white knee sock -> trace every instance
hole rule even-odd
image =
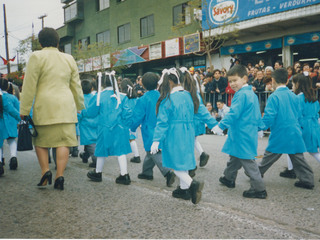
[[[198,151],[200,155],[204,152],[202,147],[200,143],[197,139],[197,136],[195,139],[195,147],[197,151]]]
[[[105,157],[97,157],[96,168],[96,172],[99,173],[103,171],[104,161],[105,161]]]
[[[2,154],[3,152],[2,148],[0,148],[0,162],[2,162],[2,158],[3,158]]]
[[[122,156],[118,156],[118,161],[120,169],[120,173],[122,176],[127,174],[128,173],[127,168],[127,162],[126,155],[120,155]]]
[[[137,144],[135,140],[132,140],[130,143],[132,151],[133,152],[135,157],[138,157],[139,156],[139,152]]]
[[[16,157],[17,155],[17,143],[15,138],[9,138],[11,139],[7,139],[8,144],[9,146],[11,157]]]
[[[318,152],[314,153],[308,153],[312,156],[320,163],[320,153]]]
[[[288,169],[288,170],[292,170],[293,168],[292,162],[289,155],[287,155]]]
[[[192,178],[189,176],[188,171],[178,171],[174,170],[175,175],[180,179],[180,188],[183,189],[188,189],[190,186],[192,182]]]

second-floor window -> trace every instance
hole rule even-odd
[[[71,5],[65,8],[64,11],[65,22],[66,22],[76,17],[77,15],[77,4],[76,2]]]
[[[145,37],[150,36],[154,34],[154,15],[150,15],[146,17],[140,19],[140,35],[141,37]]]
[[[122,25],[118,27],[118,42],[119,44],[124,43],[130,41],[131,37],[130,30],[130,23],[129,23]]]
[[[173,7],[173,26],[179,25],[179,24],[183,23],[186,25],[191,23],[191,10],[190,5],[189,7],[187,3],[183,3],[185,4],[176,5],[178,6]]]
[[[78,40],[79,49],[83,50],[87,50],[87,47],[90,43],[90,37],[88,37]]]
[[[110,7],[110,0],[98,0],[98,5],[99,3],[98,7],[98,11],[100,11]]]
[[[108,30],[101,33],[98,33],[97,36],[97,42],[100,43],[105,43],[103,44],[108,43],[109,45],[110,41],[110,31]]]

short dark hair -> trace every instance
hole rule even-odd
[[[84,94],[88,94],[91,93],[92,87],[92,85],[91,80],[87,79],[85,79],[81,81],[81,83],[82,89]]]
[[[228,78],[230,76],[239,76],[241,78],[245,77],[243,76],[248,76],[247,70],[245,66],[240,64],[236,65],[234,65],[227,73]]]
[[[213,73],[212,72],[208,72],[205,76],[205,78],[213,77]]]
[[[149,72],[145,73],[142,77],[142,83],[144,87],[148,90],[153,90],[157,88],[157,85],[159,80],[159,76],[155,73],[151,72]]]
[[[288,77],[288,73],[286,69],[284,68],[280,68],[276,70],[271,74],[271,75],[274,80],[275,78],[276,83],[285,84],[287,83]]]
[[[283,66],[283,62],[279,60],[278,60],[274,63],[277,63],[281,66]]]
[[[59,43],[60,39],[58,34],[55,29],[51,28],[44,28],[39,32],[38,37],[39,41],[42,47],[57,47]]]
[[[214,69],[213,72],[214,75],[216,72],[220,72],[218,73],[221,74],[221,71],[218,69]]]
[[[217,103],[221,103],[225,104],[226,103],[222,100],[218,100]]]

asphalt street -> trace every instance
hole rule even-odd
[[[142,163],[133,163],[129,162],[133,154],[128,154],[128,170],[132,181],[131,185],[127,186],[115,184],[115,178],[120,174],[116,157],[109,157],[105,162],[102,182],[91,182],[86,175],[89,170],[88,164],[84,164],[79,157],[71,157],[65,172],[65,191],[54,190],[53,185],[40,188],[36,186],[41,176],[40,168],[34,151],[18,152],[18,159],[19,165],[16,171],[9,170],[9,149],[5,142],[4,151],[6,160],[5,173],[0,179],[0,238],[159,238],[163,239],[172,238],[228,238],[309,239],[320,239],[320,164],[308,154],[304,155],[315,173],[315,190],[307,190],[294,187],[295,179],[287,179],[279,177],[279,173],[286,167],[286,156],[282,156],[269,170],[264,177],[268,194],[267,200],[242,198],[242,191],[249,189],[249,180],[241,168],[236,183],[236,188],[232,189],[226,188],[217,181],[222,174],[229,156],[221,152],[226,136],[205,135],[198,138],[205,151],[210,155],[209,163],[203,168],[198,168],[195,179],[205,180],[201,203],[194,205],[189,201],[175,199],[170,195],[178,183],[178,178],[172,187],[166,187],[164,178],[156,167],[154,171],[154,180],[150,181],[138,179],[137,175],[141,172]],[[258,154],[263,155],[269,137],[259,138]],[[143,160],[145,155],[140,132],[137,143]],[[50,168],[55,176],[54,163],[50,163]],[[258,156],[257,161],[262,159]],[[200,154],[196,153],[198,159]]]

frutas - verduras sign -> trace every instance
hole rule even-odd
[[[272,14],[309,6],[309,5],[320,4],[320,0],[202,0],[202,26],[203,30],[206,30],[221,26],[222,25],[228,23],[234,23],[259,17]]]

